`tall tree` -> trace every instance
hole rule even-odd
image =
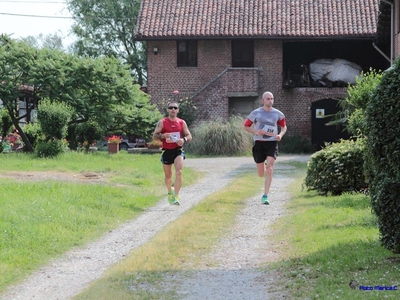
[[[160,116],[154,113],[155,107],[149,103],[148,96],[139,89],[139,85],[133,83],[128,67],[124,65],[116,58],[104,56],[97,58],[84,58],[45,48],[39,51],[36,65],[32,68],[31,79],[36,97],[41,99],[46,98],[66,103],[74,109],[75,113],[69,124],[95,122],[105,132],[112,131],[142,133],[147,137]]]
[[[64,37],[58,33],[56,33],[52,34],[48,34],[46,35],[40,34],[37,36],[28,36],[20,39],[29,45],[36,48],[49,48],[54,50],[56,49],[64,51],[65,49],[63,43],[63,39]]]
[[[22,129],[19,125],[19,120],[25,116],[19,116],[18,99],[26,89],[33,100],[27,107],[27,115],[36,107],[40,99],[48,98],[52,101],[64,102],[70,106],[73,114],[70,125],[88,122],[95,122],[105,132],[116,130],[121,132],[140,133],[147,137],[161,116],[154,106],[149,104],[148,96],[139,89],[139,85],[133,83],[129,70],[118,59],[104,56],[99,58],[83,58],[47,48],[39,49],[34,48],[21,41],[15,41],[6,36],[0,36],[0,97],[11,118],[14,125],[20,132],[28,151],[32,151],[33,147],[23,133]]]
[[[6,35],[0,35],[0,98],[11,119],[14,126],[19,132],[23,141],[26,146],[28,151],[33,151],[33,147],[24,133],[18,121],[26,116],[19,116],[19,103],[18,99],[25,91],[30,89],[28,84],[32,66],[37,58],[37,50],[28,46],[23,42],[16,42]]]
[[[140,4],[140,0],[67,0],[68,8],[74,19],[73,32],[77,35],[78,39],[75,45],[75,50],[77,54],[93,57],[98,57],[103,55],[116,57],[122,60],[124,64],[127,64],[135,78],[136,83],[143,85],[146,81],[146,60],[144,43],[135,41],[134,35]]]

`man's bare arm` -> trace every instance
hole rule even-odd
[[[192,140],[192,136],[190,132],[186,123],[187,122],[184,122],[183,127],[184,138],[186,142],[188,142]]]
[[[161,133],[163,128],[161,120],[157,123],[155,130],[153,134],[153,139],[156,140],[162,140],[163,137]]]

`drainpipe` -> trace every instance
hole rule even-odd
[[[390,65],[392,65],[392,60],[380,49],[379,48],[375,43],[376,42],[373,42],[373,46],[384,58],[390,62]]]
[[[382,0],[380,1],[390,5],[391,7],[391,30],[390,37],[391,41],[390,52],[390,59],[388,59],[386,55],[384,55],[382,51],[373,43],[373,45],[384,57],[390,61],[390,65],[392,66],[393,60],[394,42],[394,5],[392,1],[386,0]]]

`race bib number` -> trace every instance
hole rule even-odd
[[[277,127],[268,125],[265,125],[262,129],[267,132],[275,135],[277,134]]]
[[[172,132],[170,138],[169,138],[165,140],[169,143],[174,143],[174,142],[176,143],[180,138],[180,133],[178,132]]]

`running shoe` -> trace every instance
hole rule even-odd
[[[262,204],[269,205],[268,196],[264,194],[261,199]]]
[[[179,207],[180,203],[179,200],[179,196],[178,195],[174,195],[173,198],[172,204],[174,205],[178,205]]]
[[[168,200],[171,205],[173,204],[174,198],[174,189],[172,186],[171,191],[168,192]]]

